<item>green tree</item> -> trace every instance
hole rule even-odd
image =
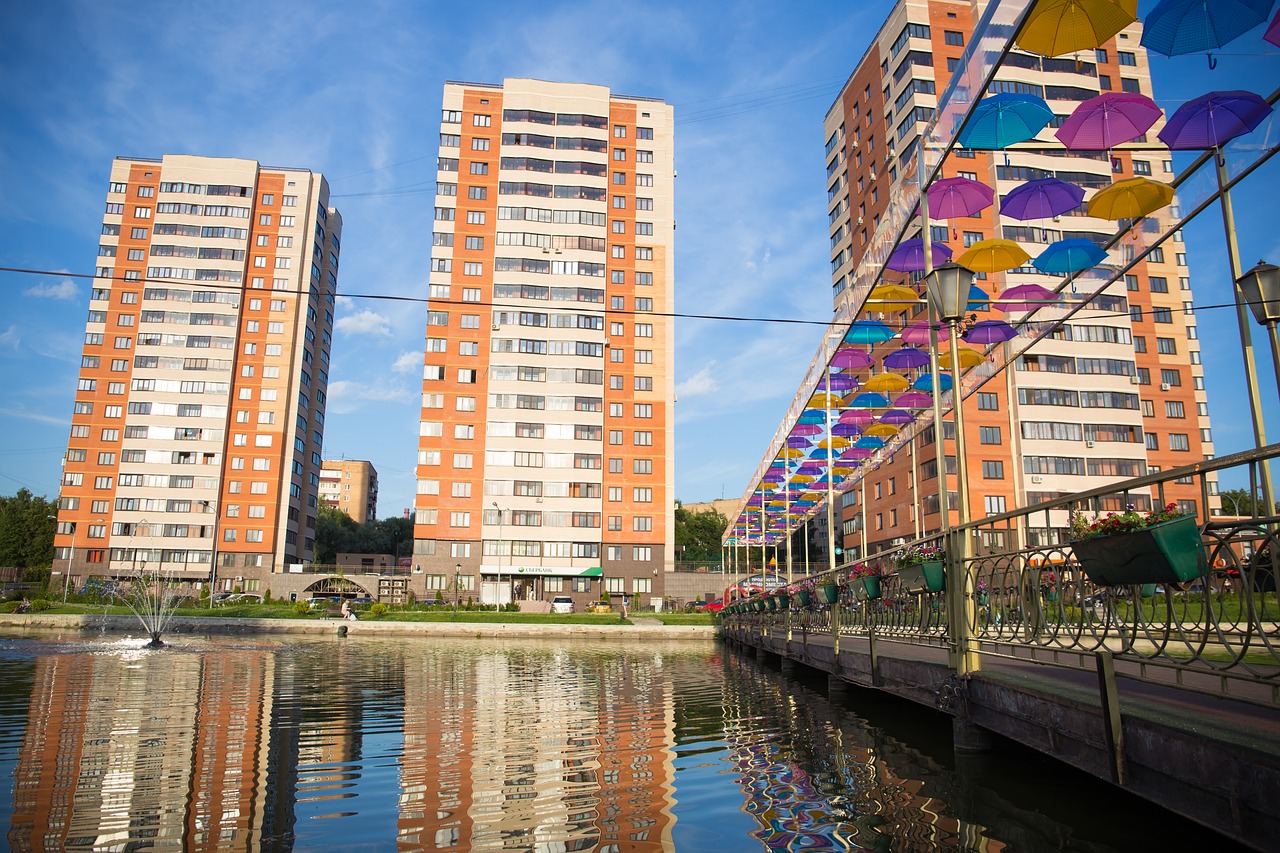
[[[317,515],[315,561],[320,564],[331,564],[336,562],[336,555],[341,553],[364,554],[388,554],[403,556],[412,555],[413,523],[411,519],[395,516],[379,520],[370,520],[358,525],[344,510],[326,506],[321,507]]]
[[[1230,516],[1242,516],[1265,515],[1263,497],[1259,488],[1252,497],[1247,489],[1241,488],[1220,491],[1219,495],[1223,513]],[[1276,512],[1280,512],[1280,502],[1277,502]]]
[[[721,538],[728,524],[727,520],[720,512],[710,511],[694,513],[685,509],[678,501],[675,510],[675,543],[680,560],[687,562],[707,562],[719,564],[722,558]]]
[[[317,564],[330,565],[336,562],[336,554],[358,552],[352,547],[357,540],[359,525],[343,510],[329,506],[321,506],[317,512],[314,559]]]
[[[53,542],[56,524],[57,506],[57,502],[33,494],[24,487],[13,496],[0,497],[0,565],[8,567],[31,568],[48,568],[52,566],[54,550]]]

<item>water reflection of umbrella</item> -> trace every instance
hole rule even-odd
[[[1058,56],[1099,47],[1137,19],[1137,0],[1042,0],[1037,3],[1015,38],[1018,47],[1047,56]]]
[[[864,409],[879,408],[887,408],[889,404],[888,400],[883,394],[872,392],[863,392],[854,396],[847,404],[852,408],[860,408]]]
[[[1136,219],[1147,215],[1171,203],[1174,193],[1171,185],[1144,177],[1135,177],[1116,182],[1095,194],[1086,204],[1089,215],[1111,220]]]
[[[1006,289],[994,303],[995,307],[1004,312],[1028,312],[1048,303],[1056,301],[1060,298],[1056,293],[1036,284],[1023,284]]]
[[[993,204],[994,192],[991,187],[973,179],[962,177],[953,177],[937,180],[928,188],[927,195],[930,216],[937,220],[949,219],[973,216]]]
[[[1254,27],[1265,22],[1275,0],[1162,0],[1145,16],[1141,44],[1150,50],[1168,56],[1210,51],[1220,48]],[[1210,56],[1210,69],[1217,64]]]
[[[1272,108],[1263,98],[1252,92],[1237,90],[1211,92],[1186,102],[1176,110],[1158,136],[1169,148],[1177,150],[1202,150],[1221,146],[1232,139],[1254,130],[1271,112]]]
[[[1106,150],[1141,137],[1162,115],[1160,108],[1148,97],[1139,93],[1119,92],[1106,92],[1080,103],[1062,125],[1055,132],[1055,136],[1070,150]]]
[[[1003,199],[1000,212],[1018,220],[1047,219],[1064,214],[1078,207],[1083,199],[1084,189],[1057,178],[1044,178],[1025,182],[1014,189]]]
[[[917,272],[925,270],[925,258],[922,238],[914,238],[901,242],[885,264],[890,269],[902,272]],[[945,243],[933,242],[931,255],[933,266],[938,266],[952,257],[952,250]]]
[[[973,243],[957,260],[960,265],[976,272],[994,273],[1021,267],[1031,256],[1015,241],[1004,239],[985,239]]]
[[[1277,11],[1276,15],[1266,30],[1263,37],[1266,41],[1280,48],[1280,11]]]
[[[1032,139],[1054,118],[1054,114],[1043,99],[1036,96],[1012,93],[1000,93],[980,100],[974,107],[969,120],[959,138],[960,144],[967,148],[990,149],[1002,149],[1014,144]]]
[[[1036,269],[1049,274],[1070,274],[1095,266],[1107,257],[1107,252],[1088,239],[1082,238],[1068,238],[1051,243],[1033,262]],[[996,307],[1000,306],[1000,299],[1005,299],[1005,294],[996,301]]]
[[[870,367],[872,360],[868,353],[854,347],[841,347],[833,354],[830,364],[833,368],[844,369],[860,369]]]
[[[879,419],[881,424],[900,426],[904,424],[915,422],[915,416],[909,412],[898,409],[891,409],[883,414]]]
[[[911,369],[921,367],[929,363],[929,355],[926,351],[913,347],[903,347],[885,356],[883,360],[884,367],[890,369]],[[880,389],[872,389],[868,390],[882,390]]]
[[[875,287],[870,291],[865,306],[868,311],[895,312],[911,310],[921,301],[919,295],[908,286],[883,284]]]
[[[985,345],[1007,341],[1017,336],[1018,332],[1006,322],[998,320],[983,320],[975,324],[964,332],[963,339],[970,343]]]
[[[922,373],[912,383],[913,388],[920,391],[931,393],[935,392],[934,383],[934,378],[932,373]],[[952,379],[950,375],[944,373],[939,376],[937,384],[942,391],[946,391],[952,389]]]
[[[982,363],[985,359],[983,354],[967,347],[959,347],[958,351],[960,367],[965,368],[970,368]],[[939,362],[940,366],[950,369],[952,365],[951,351],[947,351],[939,355]]]
[[[894,405],[901,408],[910,409],[920,409],[927,408],[933,405],[933,399],[932,395],[926,392],[918,390],[910,390],[898,396],[894,401]]]
[[[889,340],[895,336],[893,331],[883,322],[871,320],[857,320],[852,323],[844,338],[845,342],[853,344],[874,344]]]
[[[863,388],[869,392],[875,392],[890,393],[905,390],[909,385],[908,381],[903,375],[892,373],[882,373],[871,377],[863,383]]]

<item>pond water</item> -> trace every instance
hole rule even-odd
[[[303,640],[179,637],[160,651],[108,635],[0,636],[0,818],[11,850],[308,851],[512,850],[551,851],[919,850],[1043,850],[1232,849],[1221,838],[1047,760],[1011,749],[957,770],[951,756],[948,718],[860,691],[833,699],[821,677],[793,678],[711,641],[659,642],[315,638]]]

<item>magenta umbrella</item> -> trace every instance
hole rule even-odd
[[[870,412],[863,409],[844,411],[839,417],[838,422],[843,424],[862,425],[869,424],[874,421],[874,417]]]
[[[1034,284],[1024,284],[1008,288],[992,303],[994,307],[1004,312],[1028,312],[1059,299],[1058,295],[1040,285]]]
[[[894,405],[900,408],[911,409],[921,409],[931,407],[934,401],[932,395],[926,392],[918,390],[911,390],[900,395],[894,400]]]
[[[888,369],[910,369],[920,367],[929,363],[930,358],[928,353],[918,348],[907,346],[886,355],[883,360],[884,367]]]
[[[869,354],[862,350],[854,347],[842,347],[833,354],[830,364],[833,367],[841,369],[853,369],[870,368],[872,360]]]
[[[816,424],[801,424],[797,423],[792,429],[792,435],[801,436],[810,436],[819,434],[825,432],[823,426]]]
[[[893,252],[885,265],[890,269],[901,272],[917,272],[925,270],[925,258],[922,238],[914,238],[902,242]],[[945,243],[933,242],[932,247],[932,265],[936,267],[950,259],[953,251]]]
[[[949,219],[972,216],[993,204],[994,191],[983,183],[964,177],[952,177],[938,180],[928,187],[927,194],[930,216],[935,219]]]
[[[1004,197],[1000,212],[1018,220],[1046,219],[1061,215],[1077,208],[1084,197],[1084,189],[1057,178],[1044,178],[1025,182],[1012,190]]]
[[[1277,11],[1276,15],[1270,23],[1263,36],[1264,40],[1276,46],[1280,47],[1280,11]]]
[[[908,326],[902,331],[901,336],[902,341],[907,344],[918,345],[927,345],[930,341],[930,331],[928,322],[925,320],[920,320]]]
[[[861,460],[869,458],[873,455],[874,450],[870,448],[860,447],[852,447],[842,452],[839,457],[840,461]]]
[[[1105,150],[1136,139],[1146,133],[1163,112],[1149,97],[1138,93],[1120,92],[1107,92],[1080,103],[1054,135],[1070,150]]]
[[[1004,321],[996,320],[984,320],[978,322],[968,329],[962,336],[965,341],[975,344],[987,345],[995,343],[1000,343],[1017,337],[1018,333],[1013,327]]]
[[[1219,147],[1237,137],[1252,131],[1271,113],[1272,107],[1263,98],[1249,91],[1234,90],[1210,92],[1186,102],[1176,110],[1158,136],[1169,148],[1179,150],[1200,150]]]

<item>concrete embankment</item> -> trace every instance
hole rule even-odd
[[[635,618],[631,624],[590,625],[518,623],[359,621],[331,619],[262,619],[219,617],[183,617],[174,617],[165,634],[343,636],[404,636],[534,638],[649,640],[712,640],[716,634],[715,626],[667,626],[655,619]],[[27,629],[34,631],[105,631],[127,635],[144,636],[139,620],[132,615],[68,614],[0,614],[0,630]]]

